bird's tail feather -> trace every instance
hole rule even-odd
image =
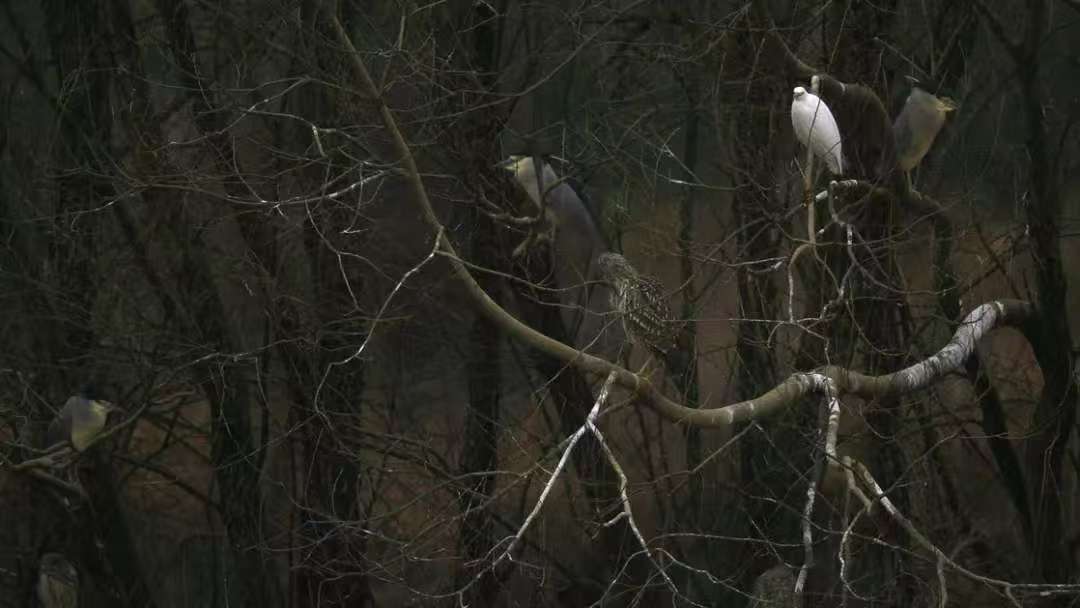
[[[694,359],[688,351],[681,349],[672,349],[665,354],[664,360],[667,376],[675,387],[682,391],[694,379],[689,375],[697,369],[692,365]]]

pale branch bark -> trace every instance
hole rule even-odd
[[[840,415],[840,405],[835,381],[822,374],[808,374],[810,381],[815,384],[814,391],[825,396],[829,414],[826,420],[824,447],[824,457],[819,463],[807,487],[807,499],[804,507],[802,524],[803,528],[802,537],[804,548],[804,560],[795,582],[794,595],[801,598],[810,569],[814,566],[813,529],[813,513],[818,487],[825,475],[825,469],[839,465],[836,452]]]
[[[504,561],[513,561],[513,551],[522,541],[525,534],[539,514],[552,490],[569,461],[570,456],[580,439],[591,430],[599,436],[599,432],[595,430],[595,421],[599,416],[601,408],[608,397],[615,380],[615,375],[612,371],[605,382],[584,423],[569,439],[559,461],[541,492],[536,502],[524,521],[510,538],[506,546],[492,562],[480,571],[466,584],[452,593],[447,595],[430,597],[437,598],[455,596],[463,599],[466,592],[480,581],[487,574],[494,571]],[[630,523],[644,547],[644,541],[631,518]]]
[[[771,415],[796,404],[803,398],[815,392],[818,385],[808,373],[797,373],[757,398],[717,408],[689,408],[664,396],[648,379],[603,359],[583,352],[546,336],[522,323],[493,301],[477,283],[459,257],[432,205],[411,151],[390,109],[380,95],[359,53],[335,15],[326,13],[336,39],[347,51],[361,91],[376,105],[384,127],[389,133],[407,182],[427,224],[436,235],[436,248],[450,259],[453,272],[460,280],[479,311],[506,333],[538,350],[571,364],[588,373],[602,377],[614,374],[616,384],[634,391],[639,398],[670,420],[700,427],[721,428]],[[848,394],[877,398],[900,395],[924,388],[942,375],[957,370],[972,353],[978,340],[995,327],[1020,324],[1034,317],[1035,309],[1029,303],[1016,300],[1000,300],[981,305],[969,313],[948,344],[938,353],[919,363],[890,374],[870,376],[835,366],[828,366],[817,371],[835,381],[839,395]]]
[[[847,486],[847,493],[845,497],[845,517],[847,516],[851,496],[855,496],[863,506],[862,510],[846,525],[842,534],[839,548],[837,552],[837,557],[840,567],[840,579],[843,586],[843,605],[846,605],[847,596],[850,595],[862,601],[869,600],[857,593],[852,586],[848,573],[850,562],[845,556],[851,535],[863,513],[874,515],[874,503],[868,498],[858,485],[854,473],[854,460],[849,456],[843,456],[842,461],[842,466],[844,470]]]
[[[88,496],[81,484],[66,481],[46,471],[46,469],[60,468],[61,466],[70,466],[70,463],[63,465],[59,463],[54,463],[51,457],[47,456],[13,465],[0,463],[11,470],[20,472],[51,485],[83,502],[89,501]],[[68,446],[62,450],[72,450]]]
[[[619,488],[620,500],[622,509],[618,515],[604,523],[604,527],[609,527],[624,519],[652,565],[660,574],[671,591],[678,597],[679,590],[667,572],[654,556],[634,517],[628,491],[629,482],[614,453],[607,443],[599,429],[595,424],[595,417],[591,412],[584,425],[595,436],[603,450],[609,462],[619,478]],[[597,405],[601,405],[612,382],[613,378],[610,374],[597,401]],[[613,586],[617,580],[612,580]]]
[[[358,358],[363,354],[375,333],[378,325],[382,321],[390,302],[411,276],[417,273],[429,262],[433,259],[438,251],[438,243],[443,235],[441,227],[436,234],[436,244],[428,255],[403,274],[401,278],[383,302],[377,314],[370,324],[370,330],[361,344],[351,355],[338,361],[331,362],[327,367],[316,389],[312,404],[315,411],[329,423],[325,413],[320,408],[320,396],[330,374],[335,367],[345,365]]]
[[[1080,584],[1060,584],[1018,583],[989,577],[978,574],[958,564],[918,530],[915,526],[893,503],[866,467],[860,462],[847,459],[856,475],[870,491],[871,496],[869,505],[880,504],[891,519],[897,522],[919,546],[933,555],[939,568],[946,566],[968,579],[988,586],[997,588],[1011,598],[1016,592],[1035,594],[1042,597],[1061,595],[1074,595],[1080,593]]]

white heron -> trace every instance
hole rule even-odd
[[[816,95],[799,86],[794,88],[791,110],[792,125],[797,139],[805,146],[811,149],[814,155],[823,160],[833,175],[840,175],[843,171],[841,136],[835,119],[827,104]]]

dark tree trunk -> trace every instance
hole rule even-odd
[[[461,506],[463,514],[460,533],[461,559],[466,566],[459,569],[455,582],[456,589],[462,587],[476,576],[474,568],[466,565],[476,564],[483,568],[486,564],[484,558],[491,550],[494,542],[491,498],[496,482],[495,471],[498,467],[499,408],[501,388],[500,341],[501,333],[493,323],[479,315],[474,320],[470,333],[466,370],[469,398],[460,463],[460,470],[466,485],[461,491]],[[492,221],[478,213],[474,215],[471,259],[493,261],[501,259],[506,252],[500,251],[495,234],[497,228]],[[499,586],[498,578],[490,571],[471,587],[465,598],[467,605],[492,605]],[[478,283],[493,300],[501,302],[501,279],[489,273],[479,273],[476,277]]]

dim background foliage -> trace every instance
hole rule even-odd
[[[432,238],[398,173],[375,104],[359,95],[346,51],[331,36],[314,0],[7,1],[0,8],[0,437],[4,462],[20,462],[61,403],[88,379],[138,420],[83,458],[78,471],[91,502],[71,509],[42,483],[0,468],[0,606],[29,605],[41,553],[62,551],[80,568],[82,606],[386,606],[439,604],[481,572],[525,518],[557,460],[560,442],[580,425],[599,387],[504,335],[476,313],[445,259],[436,256],[394,289],[431,252]],[[678,315],[693,320],[697,372],[685,401],[711,408],[760,394],[792,372],[830,363],[878,374],[918,361],[944,345],[964,312],[1005,296],[1037,302],[1053,339],[1032,345],[1017,330],[999,330],[981,344],[978,369],[947,376],[928,390],[879,403],[845,399],[840,449],[867,462],[898,504],[937,546],[974,571],[1013,581],[1070,582],[1077,578],[1075,394],[1064,389],[1055,409],[1040,408],[1052,369],[1069,368],[1076,323],[1080,186],[1080,10],[1071,0],[1018,2],[524,2],[493,0],[491,13],[480,3],[343,2],[337,11],[397,118],[451,239],[471,263],[503,273],[475,272],[483,287],[513,314],[548,334],[607,356],[628,356],[602,286],[582,287],[590,254],[612,247],[665,284]],[[617,481],[595,444],[583,443],[509,566],[483,576],[462,597],[471,605],[745,605],[755,577],[779,561],[801,565],[800,510],[817,451],[818,403],[808,401],[728,442],[738,430],[691,430],[631,404],[601,423],[628,476],[634,514],[653,548],[662,548],[680,594],[674,598],[623,525],[602,525],[618,512]],[[786,258],[806,237],[801,181],[788,113],[794,77],[770,45],[770,29],[804,61],[845,82],[865,84],[897,115],[909,90],[903,75],[917,75],[960,103],[912,180],[951,224],[951,236],[934,232],[936,217],[897,205],[843,209],[861,228],[863,273],[856,272],[835,319],[789,325]],[[554,242],[512,257],[527,231],[484,215],[477,191],[505,209],[530,209],[494,164],[510,153],[556,154],[587,199],[586,208],[554,217]],[[940,593],[934,560],[864,520],[852,554],[852,606],[936,605]],[[845,496],[826,480],[815,530],[819,544],[807,605],[836,605],[843,591],[836,559]],[[804,257],[796,269],[796,316],[815,317],[836,290],[820,266]],[[950,606],[1009,606],[998,592],[949,573]],[[822,263],[841,268],[847,255],[835,226],[821,237]],[[1055,445],[1053,490],[1040,486],[1040,456]],[[943,237],[953,288],[941,284]]]

